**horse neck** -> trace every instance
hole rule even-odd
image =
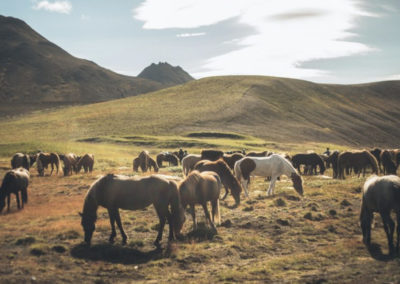
[[[95,199],[91,195],[90,193],[86,196],[83,209],[83,214],[86,215],[97,217],[97,213],[98,205]]]
[[[281,157],[281,162],[283,166],[283,174],[284,174],[289,177],[294,173],[297,175],[298,175],[296,169],[290,164],[291,163],[285,160],[285,159]]]

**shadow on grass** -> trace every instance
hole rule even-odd
[[[153,260],[157,260],[166,257],[163,253],[162,248],[157,248],[151,251],[143,252],[133,248],[113,245],[107,244],[101,244],[90,246],[83,243],[77,245],[71,249],[71,254],[73,257],[83,259],[95,261],[105,261],[113,263],[128,264],[141,264],[146,263]]]
[[[383,254],[382,250],[380,245],[375,243],[371,243],[367,248],[371,256],[372,257],[376,260],[385,262],[388,261],[393,260],[395,256],[393,255],[387,254]]]
[[[186,236],[186,239],[189,240],[194,240],[197,242],[208,241],[213,239],[217,234],[217,232],[211,228],[208,228],[205,224],[200,222],[199,224],[198,222],[198,228],[189,232]]]

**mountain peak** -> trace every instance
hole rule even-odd
[[[169,85],[171,86],[185,83],[194,79],[193,77],[179,66],[173,66],[166,62],[159,62],[158,64],[154,63],[144,69],[137,77],[155,81],[163,84],[164,85]]]

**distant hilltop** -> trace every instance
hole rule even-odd
[[[188,73],[179,66],[173,66],[166,62],[160,62],[157,64],[153,63],[149,66],[144,69],[138,76],[140,78],[146,79],[158,82],[162,84],[171,86],[186,83],[195,79]]]

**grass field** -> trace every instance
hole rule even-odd
[[[0,234],[0,266],[1,282],[16,283],[35,281],[41,283],[68,282],[86,282],[109,283],[139,281],[152,283],[177,281],[206,283],[219,282],[276,282],[321,283],[326,281],[331,283],[356,282],[399,282],[399,258],[392,259],[387,256],[387,245],[380,217],[376,218],[372,236],[374,245],[369,252],[362,243],[358,219],[362,184],[366,178],[351,177],[341,181],[324,176],[303,176],[305,196],[300,199],[286,178],[277,183],[276,196],[266,197],[267,182],[260,178],[255,179],[250,188],[250,199],[244,199],[237,209],[228,209],[234,202],[231,196],[221,203],[222,225],[218,227],[217,236],[201,225],[204,220],[202,211],[198,208],[197,213],[201,228],[194,232],[189,214],[183,230],[185,239],[169,244],[165,238],[162,242],[162,250],[156,250],[152,243],[156,236],[157,217],[153,208],[137,211],[122,211],[121,216],[125,230],[129,236],[128,245],[121,246],[119,233],[114,246],[107,243],[110,230],[106,209],[99,209],[95,235],[90,249],[82,245],[83,234],[78,213],[82,209],[84,196],[91,183],[101,175],[110,172],[132,175],[131,161],[142,145],[130,144],[130,138],[103,138],[98,141],[63,144],[22,144],[1,149],[0,174],[2,177],[10,162],[5,155],[19,147],[27,150],[39,148],[63,151],[90,151],[95,153],[96,159],[95,171],[90,175],[81,174],[65,177],[60,175],[37,177],[36,169],[32,169],[32,178],[29,190],[29,202],[22,211],[18,211],[13,197],[11,213],[1,213]],[[242,139],[206,138],[187,137],[185,139],[216,144],[220,149],[241,148],[244,142],[268,143],[259,139],[246,136]],[[292,153],[306,149],[323,150],[325,145],[316,143],[305,145],[280,145],[276,148],[269,144],[271,150],[284,150]],[[179,167],[161,168],[161,174],[182,176]],[[160,151],[158,143],[149,148],[152,155]],[[161,144],[171,140],[175,137],[159,137]],[[134,141],[145,140],[149,136],[141,136]],[[193,148],[189,152],[196,152],[201,148]],[[326,174],[331,177],[331,169]],[[166,226],[165,237],[169,231]]]

